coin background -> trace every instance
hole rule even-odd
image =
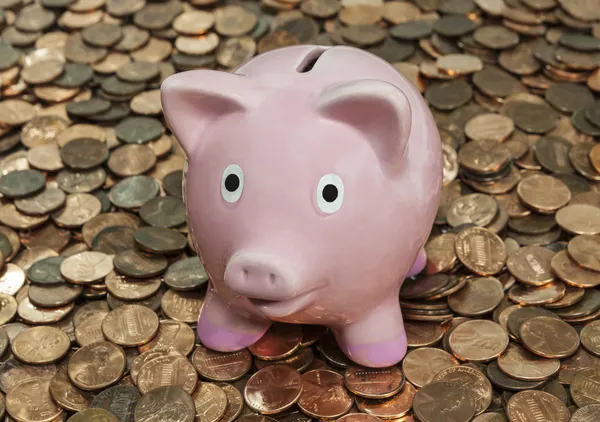
[[[594,422],[598,417],[597,381],[600,368],[600,242],[600,8],[591,0],[41,0],[0,0],[0,341],[0,420],[26,422],[70,420],[117,420],[121,422],[250,421],[304,422],[315,419],[373,420],[469,420],[522,422],[515,414],[550,421]],[[277,324],[257,344],[232,354],[210,351],[199,343],[194,329],[210,278],[197,256],[186,224],[182,182],[186,156],[163,118],[159,86],[172,73],[201,68],[230,72],[260,53],[299,44],[346,45],[364,49],[390,63],[422,93],[439,129],[444,159],[442,200],[425,249],[428,258],[424,272],[404,281],[399,298],[407,336],[408,354],[395,368],[367,369],[356,367],[339,349],[331,332],[323,327]],[[484,389],[464,388],[449,374],[470,373]],[[279,363],[286,365],[284,380],[271,377]],[[302,393],[302,379],[310,380],[310,388]]]

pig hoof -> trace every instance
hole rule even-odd
[[[391,340],[374,343],[364,344],[347,343],[339,342],[339,345],[343,352],[352,360],[358,364],[366,367],[379,368],[391,366],[400,362],[405,355],[407,350],[407,343],[405,334],[403,332],[395,338]]]
[[[406,277],[411,277],[418,274],[425,268],[427,261],[427,259],[426,254],[424,249],[421,249],[418,254],[411,268],[407,274]]]
[[[209,289],[198,320],[197,330],[199,338],[203,345],[214,350],[224,352],[228,352],[240,350],[245,348],[259,340],[268,329],[271,323],[269,321],[251,320],[242,317],[234,313],[224,305],[216,295]]]

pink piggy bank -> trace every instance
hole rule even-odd
[[[441,142],[433,117],[418,91],[391,65],[370,53],[351,47],[294,46],[261,54],[232,73],[209,70],[193,70],[169,76],[162,84],[162,103],[167,122],[187,154],[184,185],[190,233],[211,281],[198,321],[198,336],[205,346],[218,351],[236,351],[252,344],[262,337],[273,321],[325,325],[332,330],[341,349],[353,362],[370,367],[385,367],[398,363],[406,353],[407,345],[398,293],[405,277],[418,273],[425,266],[424,246],[438,207],[442,178]]]

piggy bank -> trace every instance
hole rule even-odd
[[[274,321],[329,326],[343,352],[354,362],[369,367],[384,367],[398,363],[406,353],[407,343],[399,301],[399,289],[405,277],[421,272],[426,262],[423,246],[429,234],[438,206],[442,180],[442,160],[439,134],[430,111],[416,88],[388,63],[370,53],[351,47],[294,46],[263,53],[231,73],[211,70],[194,70],[171,75],[161,85],[162,105],[167,122],[187,155],[184,184],[189,231],[211,282],[197,324],[199,338],[205,346],[218,351],[237,351],[259,340]]]

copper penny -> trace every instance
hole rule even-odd
[[[504,352],[498,359],[498,366],[502,372],[511,377],[519,380],[528,381],[532,381],[543,380],[557,373],[560,367],[560,361],[557,359],[548,359],[540,357],[532,353],[523,347],[511,342]]]
[[[260,369],[264,368],[268,366],[277,365],[281,364],[289,366],[301,373],[306,371],[310,367],[313,369],[311,366],[314,360],[314,353],[312,349],[307,347],[303,347],[298,349],[295,353],[283,359],[275,361],[267,361],[258,359],[254,360],[254,364],[256,369]]]
[[[519,332],[520,339],[527,348],[534,353],[540,356],[548,358],[564,358],[573,355],[579,347],[580,343],[579,333],[572,326],[561,320],[553,318],[541,316],[527,320],[521,326]]]
[[[487,362],[499,356],[507,348],[509,341],[508,333],[498,324],[492,321],[482,320],[473,320],[464,323],[453,329],[449,337],[449,345],[452,352],[457,358],[464,361],[477,362]]]
[[[554,252],[546,248],[538,246],[527,246],[521,248],[509,256],[506,263],[508,269],[515,278],[524,283],[535,286],[541,286],[550,282],[553,278],[551,267],[551,262],[554,255]]]
[[[567,250],[570,256],[576,263],[585,268],[598,272],[600,271],[600,236],[584,235],[580,235],[570,239]]]
[[[429,275],[447,271],[453,268],[457,261],[457,257],[454,246],[456,237],[456,234],[452,233],[447,233],[435,237],[427,242],[424,248],[427,256],[427,262],[425,270],[425,273]]]
[[[240,391],[234,386],[230,384],[224,383],[216,383],[226,394],[227,406],[224,414],[220,420],[223,422],[231,422],[237,419],[240,415],[244,407],[244,400],[242,395]]]
[[[402,363],[402,369],[408,381],[418,388],[427,384],[442,370],[459,364],[457,360],[448,353],[442,350],[428,347],[416,349],[409,352],[405,357]]]
[[[105,278],[105,283],[108,290],[112,295],[119,299],[127,301],[140,301],[148,298],[157,293],[161,285],[161,277],[156,277],[144,279],[140,279],[117,274],[115,271],[111,271]]]
[[[134,413],[134,422],[194,422],[196,419],[196,411],[194,401],[188,392],[177,386],[165,386],[158,387],[146,394],[144,394],[137,404]]]
[[[455,383],[464,387],[469,390],[470,396],[474,398],[475,408],[475,415],[480,414],[486,410],[490,405],[492,401],[492,386],[490,382],[483,373],[475,369],[465,366],[455,366],[443,370],[434,377],[433,382],[442,381]]]
[[[82,411],[90,407],[93,398],[92,394],[79,389],[72,384],[68,377],[66,371],[59,371],[52,379],[50,383],[49,390],[53,400],[61,407],[68,411],[77,412]]]
[[[141,368],[137,377],[137,385],[141,393],[144,394],[158,387],[169,386],[178,386],[182,388],[190,394],[194,391],[198,380],[198,374],[190,362],[185,357],[172,354],[163,356],[147,361]]]
[[[43,308],[32,304],[28,297],[25,297],[19,304],[17,310],[19,316],[26,322],[32,324],[45,324],[57,322],[67,317],[74,308],[74,303],[70,303],[69,305],[51,308]],[[0,295],[0,306],[2,302],[2,297]]]
[[[0,323],[4,324],[10,321],[14,318],[17,313],[18,306],[17,302],[14,297],[5,293],[0,293]]]
[[[544,285],[535,287],[522,284],[516,284],[510,288],[508,295],[509,299],[524,306],[529,305],[543,305],[556,302],[564,296],[566,292],[566,285],[560,281],[552,281]]]
[[[60,267],[61,273],[66,280],[76,284],[86,284],[98,282],[110,273],[113,269],[113,261],[112,257],[99,252],[88,251],[78,253],[67,258],[62,262]]]
[[[28,364],[45,364],[54,362],[59,360],[68,353],[70,346],[70,339],[62,330],[52,327],[32,327],[20,333],[11,343],[11,350],[16,358]]]
[[[199,383],[192,395],[195,405],[197,421],[216,422],[222,418],[226,411],[227,407],[227,396],[224,390],[217,385],[212,383],[203,382]]]
[[[316,369],[308,372],[302,375],[302,392],[298,401],[298,407],[305,413],[310,416],[317,418],[335,418],[340,416],[347,412],[352,405],[352,400],[344,388],[344,377],[332,371],[321,369]]]
[[[235,381],[248,373],[252,365],[252,357],[246,348],[236,352],[219,352],[208,349],[200,344],[192,356],[192,362],[194,366],[203,377],[213,381]]]
[[[600,358],[590,354],[584,348],[580,348],[574,355],[564,360],[561,365],[557,379],[564,385],[569,385],[572,381],[575,375],[578,373],[591,368],[600,368]]]
[[[592,405],[587,405],[577,409],[571,416],[570,422],[593,422],[600,419],[600,404],[590,404]]]
[[[592,404],[600,404],[600,398],[596,391],[597,386],[600,382],[600,369],[585,369],[575,375],[570,385],[570,391],[574,402],[580,407]]]
[[[498,205],[494,199],[488,195],[475,193],[473,194],[462,196],[457,199],[451,204],[446,216],[449,224],[454,227],[467,223],[472,223],[478,226],[487,226],[493,219],[497,212]]]
[[[21,382],[14,387],[6,396],[6,409],[9,415],[16,420],[26,422],[32,421],[39,422],[52,422],[59,418],[64,410],[54,403],[49,392],[50,380],[41,378],[33,378]]]
[[[425,422],[433,422],[451,420],[469,421],[475,415],[475,403],[474,398],[466,388],[456,383],[441,381],[437,381],[429,384],[420,389],[415,395],[413,403],[414,410],[419,419]]]
[[[580,333],[581,343],[584,348],[591,353],[597,356],[600,356],[600,321],[594,321],[584,326]]]
[[[571,198],[571,193],[568,187],[561,181],[551,176],[541,175],[533,175],[522,180],[517,187],[517,194],[523,203],[541,213],[552,213],[567,204]]]
[[[577,235],[591,235],[600,234],[600,208],[591,205],[583,204],[573,204],[560,209],[556,214],[556,220],[560,227],[569,233]]]
[[[163,295],[161,302],[161,309],[168,318],[178,321],[189,323],[196,323],[197,321],[200,310],[204,301],[204,294],[197,292],[180,292],[170,289]]]
[[[458,157],[460,161],[460,165],[474,172],[481,173],[492,173],[498,171],[507,164],[510,158],[509,151],[504,144],[492,139],[483,139],[475,141],[469,142],[461,147],[458,153]]]
[[[444,335],[444,327],[438,323],[432,322],[405,321],[404,325],[406,333],[408,347],[418,347],[431,346],[438,342]]]
[[[297,371],[286,365],[274,365],[262,369],[255,373],[248,381],[244,390],[244,398],[247,404],[252,410],[262,414],[271,414],[278,413],[293,406],[298,400],[303,390],[303,383],[300,375]],[[340,386],[343,390],[343,381],[342,377],[338,375],[340,379]]]
[[[351,392],[359,396],[376,399],[386,398],[394,395],[401,390],[404,385],[404,376],[398,367],[380,368],[364,368],[352,366],[346,369],[343,380],[346,386]],[[306,385],[303,374],[303,382],[306,392]]]
[[[486,114],[482,114],[474,117],[468,121],[465,127],[465,133],[470,139],[477,140],[485,139],[488,140],[494,140],[499,142],[505,140],[515,129],[513,121],[509,117],[491,113]]]
[[[159,328],[159,323],[158,316],[150,309],[140,305],[133,304],[121,306],[111,311],[104,319],[102,323],[102,330],[107,339],[117,344],[127,347],[138,346],[149,342],[157,332]]]
[[[566,249],[555,254],[551,262],[552,269],[557,276],[566,283],[572,286],[583,288],[594,287],[600,285],[600,274],[594,271],[588,270],[581,267],[571,258]]]
[[[267,360],[274,360],[281,359],[294,353],[300,345],[302,337],[302,330],[300,325],[290,324],[275,323],[269,329],[257,342],[247,348],[252,354],[260,359]]]
[[[401,418],[400,420],[404,421],[403,416],[407,415],[412,406],[414,397],[417,391],[413,385],[407,382],[401,391],[397,394],[389,398],[377,400],[364,398],[360,397],[356,397],[356,402],[357,406],[360,410],[368,415],[384,419],[392,419]]]
[[[463,316],[477,316],[486,314],[492,312],[500,303],[504,297],[504,290],[502,284],[498,279],[491,277],[475,277],[467,280],[466,286],[456,293],[448,297],[448,304],[453,311]]]
[[[477,227],[472,227],[462,230],[457,236],[455,242],[455,247],[456,253],[460,261],[468,268],[477,274],[486,276],[498,273],[503,267],[507,258],[507,254],[506,247],[499,236],[483,228]]]
[[[510,421],[525,420],[536,420],[551,422],[568,422],[570,419],[570,413],[566,406],[559,399],[548,393],[542,391],[530,390],[516,393],[509,400],[506,406],[506,413]]]
[[[196,335],[192,329],[188,324],[179,321],[163,320],[159,322],[159,330],[155,337],[150,342],[138,347],[139,351],[142,352],[158,347],[167,346],[172,346],[185,356],[189,355],[194,348]]]
[[[95,391],[103,389],[116,383],[122,376],[126,368],[126,356],[124,352],[120,347],[105,341],[100,341],[82,347],[75,352],[68,361],[68,374],[70,379],[76,387],[86,391]]]

